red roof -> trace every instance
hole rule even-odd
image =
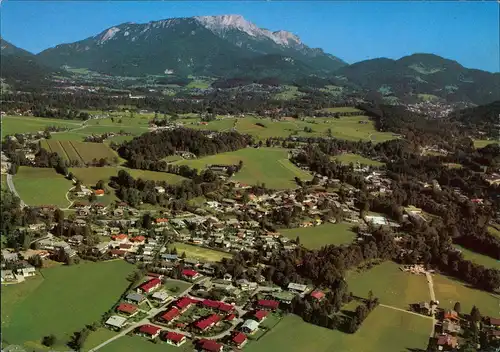
[[[115,249],[111,250],[110,249],[110,254],[113,255],[124,256],[127,252],[123,250]]]
[[[229,312],[233,310],[234,308],[231,304],[223,303],[225,302],[220,302],[218,309],[223,312]]]
[[[143,325],[139,328],[139,332],[152,336],[156,335],[160,330],[161,332],[161,328],[148,324],[144,325]]]
[[[239,345],[246,341],[247,340],[247,336],[243,333],[242,332],[238,332],[233,338],[232,340],[235,344]]]
[[[254,317],[258,319],[260,321],[265,318],[268,314],[268,312],[263,310],[259,310],[255,312]]]
[[[313,291],[311,294],[312,297],[318,299],[318,300],[322,299],[325,295],[324,292],[320,291]]]
[[[205,307],[216,309],[217,309],[224,312],[229,312],[233,310],[235,308],[230,304],[228,304],[220,301],[216,301],[208,299],[206,299],[201,302]]]
[[[96,194],[104,194],[105,193],[104,190],[100,189],[98,189],[93,192]]]
[[[262,307],[273,309],[277,309],[279,306],[279,302],[274,300],[258,300],[257,304]]]
[[[189,269],[185,269],[182,271],[182,275],[188,277],[193,277],[197,275],[199,275],[197,274],[199,273],[194,270]]]
[[[190,306],[190,305],[199,301],[192,299],[189,297],[181,297],[174,305],[180,309],[183,309]]]
[[[132,245],[130,244],[126,244],[122,243],[121,245],[120,243],[120,248],[123,249],[128,249],[132,248]]]
[[[172,307],[172,308],[161,316],[161,320],[162,319],[169,322],[171,321],[181,313],[177,307]]]
[[[496,326],[500,325],[500,318],[494,318],[490,317],[489,319],[490,325],[494,325]]]
[[[132,314],[136,312],[138,308],[134,305],[126,303],[122,303],[115,309],[119,312],[123,312],[128,314]]]
[[[140,286],[138,287],[145,292],[148,292],[155,287],[161,284],[161,280],[157,278],[153,278]]]
[[[169,332],[166,333],[165,336],[166,339],[174,342],[177,343],[181,342],[185,337],[183,334],[178,333],[169,331]]]
[[[202,330],[204,330],[212,326],[219,321],[220,321],[221,318],[216,314],[212,314],[212,315],[197,322],[195,324],[196,327]]]
[[[114,240],[122,240],[127,238],[128,236],[125,234],[120,234],[118,235],[114,235],[110,237]]]
[[[235,314],[232,314],[228,315],[225,319],[225,320],[230,321],[231,321],[236,317]]]
[[[131,238],[130,241],[135,242],[141,242],[145,241],[145,237],[143,236],[138,236]]]
[[[156,223],[161,223],[168,222],[168,219],[166,218],[157,218],[156,221]]]
[[[223,345],[216,342],[216,341],[205,339],[200,339],[199,344],[200,342],[200,346],[203,350],[211,352],[218,352],[222,349]]]

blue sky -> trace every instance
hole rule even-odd
[[[409,54],[420,52],[432,53],[458,61],[464,66],[496,72],[500,72],[499,43],[499,5],[494,2],[391,2],[387,1],[375,2],[306,1],[298,2],[223,1],[205,2],[184,1],[180,2],[150,2],[40,1],[3,0],[1,6],[1,36],[18,46],[35,53],[58,44],[76,41],[92,36],[112,26],[125,22],[141,23],[173,17],[187,17],[201,15],[240,14],[257,25],[272,30],[284,29],[299,35],[303,42],[312,47],[320,47],[350,63],[372,58],[385,57],[396,59]]]

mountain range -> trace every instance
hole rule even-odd
[[[74,43],[62,44],[33,55],[2,40],[2,71],[8,73],[10,81],[18,79],[15,61],[19,61],[19,67],[30,66],[30,72],[38,71],[37,78],[65,66],[83,68],[102,73],[121,76],[172,75],[183,77],[191,75],[224,78],[277,78],[283,83],[291,83],[308,78],[327,78],[321,81],[365,91],[374,91],[385,97],[395,97],[400,99],[421,94],[430,95],[450,101],[467,101],[480,104],[500,99],[500,74],[466,68],[454,61],[430,54],[415,54],[396,60],[383,58],[363,61],[350,65],[339,58],[318,48],[312,48],[303,43],[298,36],[283,30],[273,32],[259,27],[238,15],[183,17],[150,22],[145,24],[125,23],[109,28],[96,35]],[[4,58],[8,60],[10,66],[5,71]]]

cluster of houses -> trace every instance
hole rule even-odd
[[[30,264],[26,261],[21,258],[18,253],[11,252],[4,250],[2,252],[2,267],[0,273],[1,283],[16,283],[21,282],[25,280],[25,278],[31,277],[36,275],[36,270],[34,266]]]

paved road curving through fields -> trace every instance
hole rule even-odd
[[[12,178],[12,176],[11,174],[7,174],[7,184],[10,191],[16,196],[20,199],[20,204],[23,209],[26,205],[24,201],[23,201],[15,188]]]

